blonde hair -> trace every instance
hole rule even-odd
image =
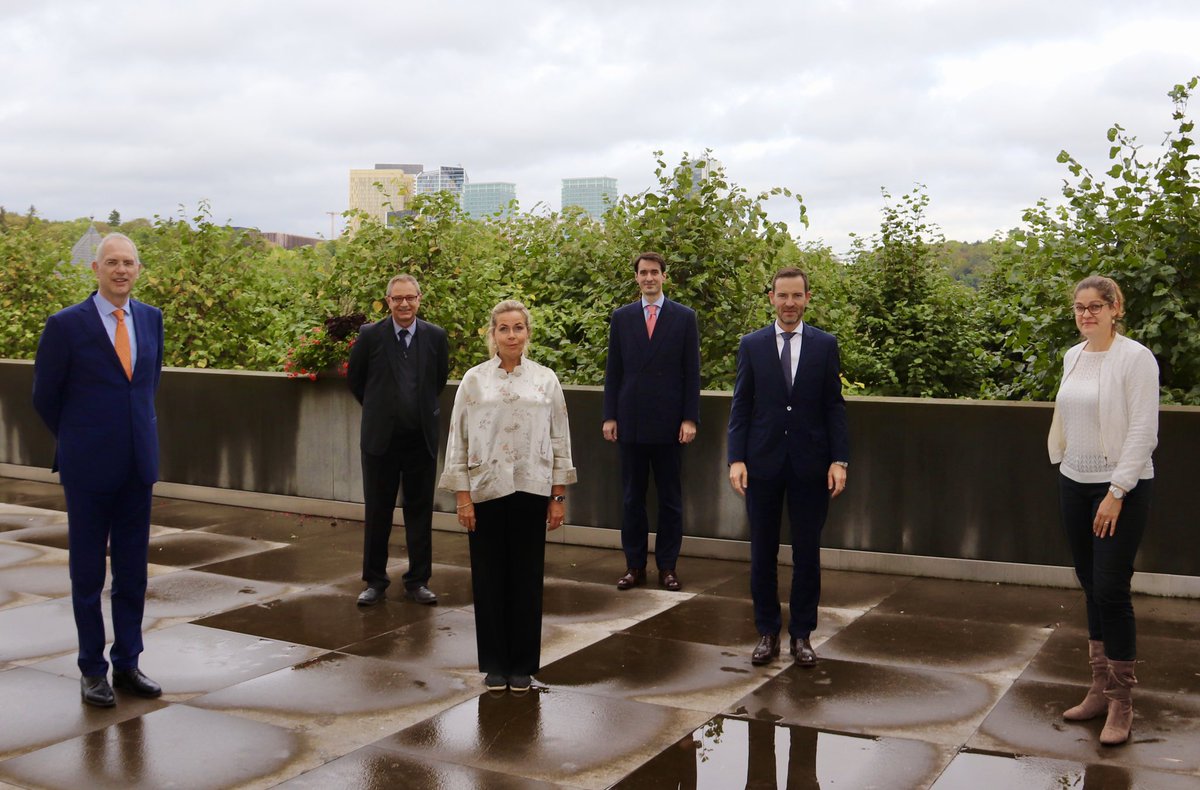
[[[1124,327],[1123,319],[1126,305],[1123,293],[1116,281],[1109,277],[1095,275],[1084,278],[1077,283],[1072,293],[1076,297],[1080,291],[1087,289],[1095,289],[1101,297],[1115,311],[1112,329],[1113,334]]]
[[[498,351],[494,336],[499,315],[509,312],[519,312],[523,315],[527,329],[532,330],[532,325],[530,312],[523,303],[517,300],[508,299],[500,302],[491,309],[490,322],[486,332],[487,347],[490,355],[495,356]]]

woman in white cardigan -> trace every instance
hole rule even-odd
[[[1091,276],[1079,282],[1075,288],[1073,310],[1077,327],[1085,340],[1067,351],[1048,443],[1051,462],[1059,465],[1060,505],[1063,524],[1079,581],[1085,593],[1092,683],[1082,703],[1063,712],[1064,720],[1082,721],[1108,714],[1099,741],[1107,746],[1127,742],[1133,719],[1131,689],[1135,685],[1136,635],[1130,588],[1134,559],[1147,523],[1154,472],[1151,456],[1157,442],[1159,399],[1159,368],[1148,348],[1117,332],[1126,305],[1120,287],[1109,277]]]
[[[509,299],[494,306],[487,335],[492,358],[468,370],[458,388],[453,406],[441,488],[456,492],[458,521],[469,533],[478,660],[489,691],[527,692],[539,667],[546,530],[561,527],[565,515],[565,486],[576,482],[577,474],[572,461],[567,410],[563,392],[555,372],[523,356],[530,334],[530,314],[523,304]]]

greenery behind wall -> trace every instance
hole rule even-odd
[[[330,317],[364,314],[372,321],[385,316],[384,287],[394,273],[411,272],[423,286],[422,316],[448,329],[454,377],[486,357],[482,333],[492,305],[504,298],[522,299],[533,312],[532,357],[554,368],[564,383],[602,384],[610,313],[638,296],[630,260],[637,251],[656,250],[668,259],[666,294],[698,311],[704,388],[731,389],[739,336],[772,320],[766,294],[773,271],[792,264],[808,271],[815,296],[805,320],[838,335],[848,393],[874,395],[1048,399],[1058,384],[1062,353],[1078,339],[1070,309],[1072,283],[1095,272],[1115,277],[1126,293],[1128,334],[1149,346],[1161,363],[1164,401],[1200,405],[1200,175],[1186,104],[1198,78],[1170,90],[1173,125],[1162,153],[1149,160],[1119,124],[1108,130],[1109,164],[1097,172],[1064,151],[1057,158],[1066,168],[1061,201],[1040,200],[1024,213],[1021,226],[985,243],[948,242],[926,217],[931,199],[922,186],[895,197],[884,191],[881,223],[876,233],[856,237],[848,255],[839,257],[820,244],[798,244],[786,224],[767,218],[765,202],[780,197],[795,200],[800,222],[807,225],[807,209],[801,197],[782,187],[752,195],[717,171],[699,182],[686,154],[676,166],[655,155],[656,187],[621,199],[598,222],[577,209],[469,219],[447,193],[415,198],[412,213],[389,227],[365,220],[356,234],[290,252],[267,243],[255,232],[214,223],[205,203],[183,217],[121,222],[115,209],[100,231],[120,230],[136,240],[144,266],[135,294],[165,311],[167,365],[280,371],[297,345]],[[90,270],[63,262],[91,221],[47,222],[32,208],[21,216],[0,209],[0,308],[0,357],[31,358],[47,314],[82,299],[95,285]]]

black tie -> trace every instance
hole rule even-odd
[[[795,336],[795,332],[781,332],[783,339],[783,347],[781,357],[781,363],[784,379],[787,385],[787,391],[790,397],[793,384],[791,338]]]
[[[406,328],[401,328],[397,334],[397,338],[400,343],[407,349],[409,344],[409,330]]]

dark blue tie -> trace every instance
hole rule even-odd
[[[783,347],[781,355],[781,365],[789,396],[792,393],[793,381],[791,339],[797,333],[793,332],[781,332],[783,340]]]

